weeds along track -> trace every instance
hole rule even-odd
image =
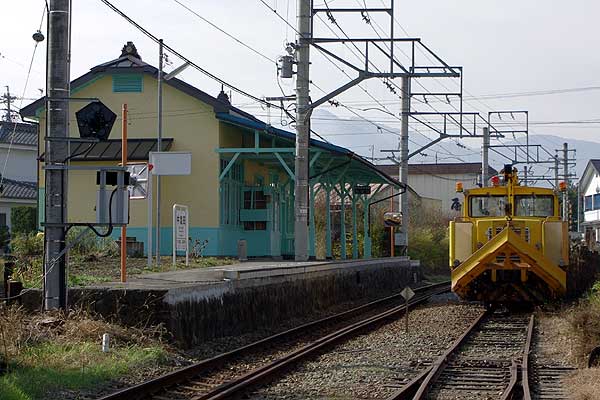
[[[269,381],[275,376],[290,367],[342,341],[367,330],[376,328],[387,321],[402,315],[406,308],[400,294],[396,294],[335,315],[312,322],[269,337],[237,349],[197,363],[177,371],[103,397],[99,400],[127,400],[150,399],[156,400],[203,399],[217,399],[228,398],[238,394],[257,384]],[[410,308],[426,301],[433,296],[450,291],[449,282],[445,282],[415,289],[416,295],[409,303]]]

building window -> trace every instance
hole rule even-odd
[[[593,209],[596,210],[600,209],[600,194],[594,194],[593,197]]]
[[[5,227],[3,226],[7,226],[7,214],[5,213],[0,213],[0,226]]]
[[[262,231],[266,230],[267,226],[266,221],[245,221],[244,224],[244,230],[262,230]]]
[[[113,82],[113,92],[120,93],[141,93],[143,90],[143,74],[116,74],[112,76]]]
[[[269,200],[269,196],[264,194],[266,193],[262,190],[258,189],[251,189],[247,190],[244,190],[243,197],[243,205],[244,209],[249,210],[263,210],[267,209],[267,204]],[[267,225],[266,221],[244,221],[244,230],[267,230]]]
[[[238,164],[232,166],[227,174],[222,180],[220,186],[220,200],[221,204],[220,223],[222,225],[233,225],[238,226],[240,221],[239,214],[240,216],[242,185],[242,166]],[[228,160],[220,160],[221,167],[220,171],[223,172],[227,166],[229,162]]]
[[[584,201],[584,209],[585,211],[589,211],[593,209],[592,204],[592,197],[591,195],[589,196],[585,196]]]

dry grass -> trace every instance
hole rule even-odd
[[[568,318],[568,312],[565,310],[555,313],[542,313],[536,320],[538,336],[540,338],[537,351],[540,357],[545,359],[560,360],[565,360],[572,364],[577,363],[577,353],[575,350],[578,342],[573,334],[571,324]]]
[[[162,327],[139,329],[122,327],[102,320],[80,310],[67,313],[26,314],[22,309],[16,307],[0,308],[0,359],[7,363],[8,372],[0,376],[0,398],[11,400],[29,400],[43,398],[50,392],[59,392],[66,389],[75,390],[92,386],[128,373],[132,369],[153,368],[165,360],[165,345],[160,341],[164,333]],[[110,336],[111,349],[109,353],[101,352],[101,336],[107,332]]]
[[[571,332],[575,339],[574,353],[577,364],[581,365],[585,364],[589,354],[596,346],[600,346],[600,294],[593,294],[588,299],[583,300],[568,313],[567,317],[571,327]]]
[[[590,369],[584,369],[580,370],[568,378],[565,383],[569,389],[568,391],[570,400],[596,400],[600,399],[600,368],[592,368]]]

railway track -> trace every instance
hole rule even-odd
[[[458,399],[487,400],[498,399],[551,400],[568,399],[562,388],[560,379],[573,370],[570,368],[557,366],[537,365],[530,369],[530,357],[534,327],[534,316],[530,314],[505,314],[488,312],[482,314],[444,354],[428,368],[386,400],[454,400]]]
[[[164,400],[194,399],[192,400],[230,398],[247,390],[257,384],[269,381],[279,373],[325,349],[366,330],[374,328],[391,319],[402,315],[406,309],[400,295],[396,294],[332,316],[300,326],[237,349],[200,362],[135,386],[130,387],[100,398],[100,400],[136,400],[141,399]],[[426,301],[433,296],[451,290],[448,281],[415,289],[416,295],[409,303],[408,307],[413,307]],[[379,310],[385,306],[385,311]]]

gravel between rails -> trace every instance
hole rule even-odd
[[[373,331],[344,342],[329,352],[322,354],[310,362],[301,365],[275,383],[261,388],[248,396],[253,399],[384,399],[428,366],[450,346],[483,310],[479,305],[450,301],[447,295],[411,311],[409,318],[409,333],[405,334],[405,323],[404,318],[396,320]]]

